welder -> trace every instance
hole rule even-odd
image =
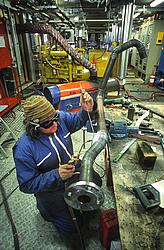
[[[17,177],[19,183],[20,191],[30,194],[34,194],[36,198],[37,206],[43,218],[48,221],[53,223],[59,234],[65,238],[71,245],[71,249],[80,249],[80,240],[78,240],[79,234],[78,234],[70,213],[68,206],[65,202],[63,197],[65,189],[65,182],[76,173],[74,165],[69,163],[70,160],[73,154],[73,145],[71,139],[71,134],[75,132],[84,126],[90,115],[92,115],[96,109],[96,105],[91,96],[86,92],[84,90],[80,97],[81,111],[72,113],[60,111],[56,111],[49,101],[44,96],[34,95],[26,99],[24,103],[24,112],[25,118],[24,122],[26,130],[17,142],[13,148],[13,152],[14,160],[16,165]],[[81,225],[81,216],[79,211],[73,210],[77,219],[78,225]]]

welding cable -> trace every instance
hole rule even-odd
[[[94,54],[93,59],[93,60],[97,60],[96,61],[102,58],[107,51],[108,50],[104,50],[102,54],[102,55],[97,58],[96,59]]]
[[[96,161],[93,162],[101,169],[105,172],[105,169],[99,165]]]
[[[19,240],[17,230],[11,214],[11,213],[8,202],[7,201],[5,191],[3,186],[1,182],[0,184],[0,188],[3,199],[4,206],[6,213],[7,216],[12,228],[12,230],[14,241],[14,249],[16,250],[20,250]]]
[[[73,208],[68,205],[68,208],[72,219],[75,226],[77,232],[79,236],[81,245],[83,249],[84,250],[86,250],[84,240],[81,233],[77,220],[74,212]],[[65,183],[65,189],[66,189],[68,185],[67,180]]]
[[[5,199],[0,203],[0,207],[4,204],[5,200],[6,202],[10,196],[17,190],[19,186],[17,186],[17,187],[13,189],[11,193],[5,197]]]
[[[15,167],[13,168],[10,170],[8,170],[10,171],[6,173],[0,180],[0,182],[1,182],[13,172],[14,169],[15,171]]]
[[[79,157],[82,150],[82,149],[86,143],[92,142],[92,140],[89,140],[87,141],[82,144],[78,153],[78,157]]]
[[[72,219],[76,229],[79,236],[81,245],[83,249],[83,250],[87,250],[86,249],[83,237],[82,236],[78,223],[74,212],[72,207],[68,206],[68,208],[70,212]]]

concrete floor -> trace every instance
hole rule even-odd
[[[53,226],[42,218],[36,208],[35,199],[34,195],[25,194],[19,191],[15,169],[5,178],[1,182],[5,191],[5,196],[8,197],[7,201],[12,218],[16,228],[21,250],[33,250],[31,249],[40,250],[65,250],[66,248]],[[0,193],[0,250],[11,250],[15,249],[12,228],[11,224],[7,216],[7,212],[4,205],[2,194]],[[18,106],[9,113],[3,117],[4,120],[9,126],[16,136],[18,139],[24,130],[22,123],[23,117],[22,106]],[[15,143],[13,139],[3,144],[3,146],[9,158],[5,158],[0,152],[0,164],[1,168],[0,175],[0,180],[12,169],[14,168],[14,163],[12,155],[12,147]],[[91,229],[87,238],[87,250],[96,249],[104,249],[99,240],[99,217],[95,215],[90,223]],[[105,201],[100,210],[105,210],[111,207],[115,207],[114,198],[111,191],[106,186],[106,179],[103,178],[103,188],[105,196]],[[82,143],[82,130],[81,130],[72,136],[75,150],[75,154],[78,153]],[[100,154],[95,161],[103,167],[103,154]],[[96,170],[103,176],[104,171],[95,165]],[[86,140],[90,139],[93,135],[89,133],[86,133]],[[82,150],[82,156],[90,145],[87,142],[86,148]],[[1,127],[2,134],[4,129],[2,125]],[[15,189],[15,192],[11,192]]]

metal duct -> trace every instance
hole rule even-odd
[[[81,172],[80,177],[78,182],[72,184],[66,189],[65,194],[65,200],[69,206],[79,210],[88,211],[92,210],[97,209],[101,206],[104,200],[103,193],[99,186],[96,185],[93,181],[93,164],[96,158],[100,152],[104,149],[108,142],[110,138],[106,130],[105,115],[103,103],[104,95],[105,90],[108,79],[112,72],[115,61],[119,53],[133,46],[137,48],[140,56],[142,58],[146,57],[146,52],[145,48],[141,42],[135,39],[125,43],[120,46],[116,47],[111,56],[103,78],[102,82],[99,87],[99,91],[97,97],[97,102],[99,118],[98,117],[99,130],[93,139],[94,143],[92,145],[85,154],[82,160],[81,167]]]
[[[83,66],[90,71],[91,75],[96,77],[97,73],[97,69],[96,69],[95,65],[94,65],[82,56],[75,51],[67,42],[58,31],[54,29],[51,25],[43,24],[38,24],[24,23],[26,24],[21,24],[17,25],[17,28],[18,32],[25,33],[25,32],[32,33],[39,33],[43,34],[47,33],[55,38],[56,40],[59,44],[69,55]]]

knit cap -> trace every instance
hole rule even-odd
[[[56,112],[54,108],[50,102],[43,96],[38,95],[34,95],[26,99],[23,106],[24,106],[24,111],[25,117],[26,117],[28,121],[32,121],[40,124],[46,121],[51,119],[55,117]]]

